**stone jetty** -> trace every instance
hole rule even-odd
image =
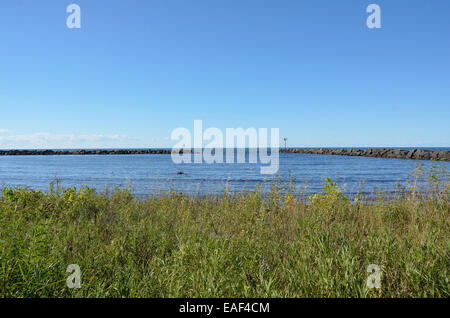
[[[279,152],[310,154],[332,155],[349,156],[357,156],[383,158],[411,159],[422,160],[450,161],[450,151],[415,149],[409,150],[382,148],[354,149],[356,148],[282,148]],[[100,150],[84,149],[86,150],[0,150],[0,156],[20,156],[43,155],[47,156],[56,155],[119,155],[142,154],[172,154],[172,149],[116,149],[110,150],[106,149]],[[189,149],[184,152],[191,152]]]
[[[380,148],[354,149],[356,148],[288,148],[284,148],[279,150],[282,152],[293,153],[314,154],[329,155],[352,156],[374,157],[379,158],[387,158],[408,159],[425,160],[446,161],[450,161],[450,151],[436,150],[413,149],[409,150],[398,149]]]
[[[118,155],[141,154],[171,154],[172,150],[168,149],[125,149],[107,150],[109,149],[97,150],[86,149],[84,150],[0,150],[0,156],[16,156],[47,155],[47,156],[54,155]]]

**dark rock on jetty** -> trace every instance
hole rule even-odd
[[[304,148],[284,148],[279,150],[282,152],[292,153],[315,154],[336,155],[347,156],[361,156],[368,157],[387,158],[408,159],[425,160],[446,161],[450,161],[450,151],[438,150],[440,151],[418,149],[408,150],[380,148],[359,149],[351,148],[341,148],[337,149],[331,148],[312,148],[308,149]]]
[[[168,149],[137,149],[133,150],[123,149],[117,150],[56,150],[0,150],[0,156],[14,156],[45,155],[117,155],[140,154],[171,154],[172,150]]]
[[[450,161],[450,151],[446,151],[440,150],[438,151],[418,149],[408,150],[395,149],[377,148],[364,149],[344,148],[335,149],[329,148],[282,148],[280,152],[311,154],[337,155],[346,156],[359,156],[383,158],[412,159],[423,160]],[[117,150],[31,150],[0,150],[0,156],[18,156],[41,155],[118,155],[141,154],[172,154],[172,149],[137,149],[133,150],[125,149],[119,149]],[[182,153],[183,150],[173,150],[177,153]],[[191,150],[184,150],[184,151],[190,154]]]

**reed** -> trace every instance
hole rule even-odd
[[[101,193],[89,188],[52,188],[49,192],[4,188],[0,197],[0,296],[5,297],[450,297],[450,230],[448,173],[434,172],[427,176],[429,188],[419,190],[412,184],[389,198],[380,192],[369,199],[361,195],[346,198],[338,186],[327,178],[322,192],[306,198],[298,197],[289,185],[274,184],[268,194],[257,188],[253,191],[206,196],[188,196],[174,192],[149,196],[145,199],[135,197],[130,190],[119,189]],[[71,289],[66,286],[68,264],[78,264],[81,269],[81,289]],[[367,268],[372,263],[381,267],[381,289],[367,287]]]

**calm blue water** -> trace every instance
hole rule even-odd
[[[154,193],[171,188],[190,194],[222,193],[227,184],[231,191],[250,190],[259,184],[268,189],[271,182],[280,178],[286,180],[291,176],[296,180],[297,188],[309,193],[318,192],[322,189],[324,178],[330,177],[346,188],[345,193],[351,195],[360,190],[367,193],[379,188],[388,192],[393,191],[398,183],[405,185],[409,175],[421,162],[427,170],[432,165],[444,167],[449,171],[450,163],[396,159],[280,153],[280,170],[276,176],[260,175],[259,164],[185,164],[177,165],[173,163],[170,155],[142,155],[72,156],[10,156],[0,157],[0,185],[26,187],[34,189],[48,190],[50,182],[57,180],[60,185],[68,187],[86,185],[101,190],[131,186],[136,194],[143,195]],[[176,174],[182,170],[184,175]]]

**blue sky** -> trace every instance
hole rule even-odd
[[[94,0],[2,0],[0,7],[0,148],[143,147],[168,147],[174,144],[170,139],[171,131],[179,126],[193,129],[193,120],[202,119],[204,127],[280,128],[280,138],[287,137],[290,146],[450,146],[450,0],[421,1],[301,0]],[[66,7],[74,2],[81,7],[82,29],[68,29]],[[368,29],[366,7],[374,2],[381,7],[382,29]]]

